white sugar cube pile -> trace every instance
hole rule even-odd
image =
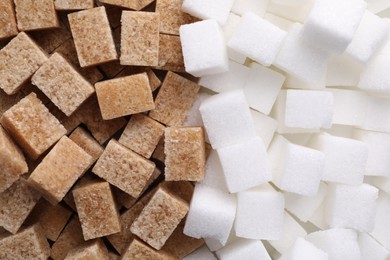
[[[183,0],[182,11],[190,14],[201,21],[181,26],[180,35],[186,72],[198,78],[201,89],[183,125],[204,127],[207,141],[212,147],[206,163],[204,179],[196,184],[184,230],[185,235],[204,239],[205,245],[183,259],[263,260],[273,259],[290,260],[390,260],[390,0]]]

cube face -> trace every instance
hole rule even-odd
[[[79,127],[77,129],[73,131],[69,138],[79,146],[91,156],[93,161],[95,162],[100,156],[103,152],[104,150],[102,146],[88,133],[83,129],[83,128]]]
[[[216,253],[220,259],[236,259],[241,258],[248,259],[252,257],[255,259],[271,260],[271,259],[267,251],[261,241],[251,240],[246,240],[242,239],[233,242],[222,249],[218,250]]]
[[[221,26],[225,23],[227,19],[234,2],[233,0],[226,0],[228,1],[221,0],[217,0],[212,2],[203,0],[199,1],[195,0],[184,0],[182,6],[182,11],[183,11],[201,19],[205,20],[206,19],[215,19]]]
[[[265,66],[270,66],[274,61],[284,39],[287,33],[274,25],[250,12],[242,17],[236,31],[232,36],[228,43],[228,46],[239,53],[243,54],[261,64]],[[262,35],[267,35],[270,37],[262,37]]]
[[[332,119],[333,124],[356,126],[362,125],[364,116],[363,110],[366,108],[363,104],[367,101],[366,96],[363,92],[359,91],[339,89],[331,89],[334,99],[334,106],[333,121]]]
[[[56,53],[55,52],[45,64],[39,68],[32,78],[32,83],[38,87],[58,108],[68,116],[69,116],[89,97],[95,92],[93,86],[78,73],[60,54]]]
[[[140,10],[147,6],[154,1],[152,0],[99,0],[99,2],[121,7],[134,10]]]
[[[327,260],[328,258],[328,254],[323,251],[315,246],[311,243],[300,237],[299,237],[289,251],[283,254],[283,256],[286,256],[286,259],[292,259],[296,260],[301,259],[310,259]]]
[[[56,10],[79,10],[93,8],[94,6],[94,1],[92,0],[55,0],[55,2],[54,2]]]
[[[370,92],[387,95],[390,91],[390,85],[388,84],[389,76],[386,72],[386,67],[388,67],[390,63],[390,60],[387,54],[379,54],[374,57],[372,61],[367,65],[367,68],[363,72],[357,85],[361,89]]]
[[[30,1],[18,0],[14,0],[18,29],[21,31],[25,31],[41,29],[47,29],[57,27],[59,27],[59,23],[55,9],[53,0],[38,0]]]
[[[159,53],[158,64],[157,68],[163,70],[173,71],[178,72],[185,72],[184,65],[182,50],[180,39],[180,37],[175,35],[170,35],[160,34],[159,39]]]
[[[134,114],[150,110],[155,108],[152,94],[146,73],[109,80],[97,83],[95,86],[100,107],[103,119],[107,120],[116,118],[127,115]]]
[[[174,259],[174,258],[164,253],[165,252],[155,250],[139,240],[135,238],[131,242],[124,253],[122,259],[126,260],[137,259],[137,258],[144,259],[152,259],[161,260],[165,259],[169,260],[170,259]]]
[[[184,218],[188,211],[188,205],[187,203],[171,194],[163,188],[159,188],[142,211],[138,218],[133,223],[130,230],[144,241],[157,250],[161,249],[162,247],[173,232],[182,219]]]
[[[78,57],[81,67],[96,65],[106,62],[112,61],[117,59],[117,54],[109,23],[105,9],[105,7],[98,7],[69,14],[68,17],[77,52]],[[90,46],[94,46],[94,48],[90,48]]]
[[[150,158],[164,132],[165,127],[161,124],[149,117],[142,114],[134,114],[131,118],[127,126],[121,136],[118,142],[135,152],[145,157],[146,158]]]
[[[0,121],[3,126],[11,135],[22,148],[31,158],[36,159],[48,149],[66,133],[66,130],[54,116],[48,110],[37,97],[35,93],[31,93],[4,113],[0,120]],[[25,111],[29,111],[29,113],[25,113]]]
[[[69,251],[65,259],[67,260],[74,259],[107,259],[109,258],[108,251],[102,240],[96,240],[94,241],[85,243],[82,245]]]
[[[8,95],[15,94],[32,75],[47,59],[46,55],[31,39],[25,32],[21,32],[4,47],[0,52],[0,60],[3,62],[0,70],[0,88],[4,90]]]
[[[3,16],[0,20],[0,39],[2,39],[10,37],[16,35],[18,32],[17,25],[16,27],[16,22],[12,0],[5,0],[7,1],[2,1],[0,4],[0,8],[2,11]]]
[[[116,140],[111,140],[100,158],[92,170],[95,174],[111,183],[113,185],[117,187],[136,198],[140,195],[153,172],[155,168],[155,164],[152,162],[133,152],[120,144]]]
[[[92,163],[92,157],[88,154],[80,147],[67,137],[65,135],[49,153],[38,166],[30,176],[28,180],[29,184],[42,193],[42,194],[48,201],[54,205],[61,201],[80,176],[85,173]]]
[[[121,52],[120,61],[121,65],[151,66],[158,66],[159,46],[159,14],[148,12],[142,12],[124,11],[122,14],[121,25],[122,23],[121,42]]]

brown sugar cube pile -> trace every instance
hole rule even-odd
[[[170,260],[177,259],[172,256],[171,256],[164,252],[160,251],[158,251],[139,240],[135,238],[131,242],[126,249],[122,257],[122,260],[144,259],[165,260]]]
[[[108,144],[105,150],[97,162],[92,170],[93,173],[104,179],[113,185],[119,188],[135,198],[139,196],[144,189],[155,168],[155,164],[125,147],[116,141],[112,139]]]
[[[160,187],[155,193],[149,202],[144,208],[139,216],[131,226],[131,232],[136,235],[151,246],[157,250],[161,249],[167,240],[171,235],[177,226],[187,213],[189,208],[187,203],[166,190]]]
[[[32,93],[19,102],[4,113],[1,118],[0,121],[3,126],[30,157],[36,159],[47,150],[64,135],[66,134],[66,130],[54,116],[48,110],[37,97],[35,93]]]
[[[55,0],[54,2],[56,10],[80,10],[92,8],[94,7],[94,1],[92,0]]]
[[[108,251],[106,247],[103,242],[99,239],[96,240],[87,242],[80,246],[69,251],[65,259],[66,260],[86,260],[91,259],[108,260]]]
[[[141,73],[146,72],[149,80],[149,84],[152,91],[152,92],[156,90],[157,88],[161,86],[161,82],[159,78],[157,76],[152,69],[146,67],[126,66],[125,65],[125,69],[120,72],[116,77],[123,77],[127,76]]]
[[[166,70],[178,72],[185,72],[184,63],[181,44],[179,36],[173,35],[168,35],[160,34],[159,45],[159,52],[158,65],[156,68],[163,70]]]
[[[1,12],[0,19],[0,40],[14,36],[18,34],[18,29],[17,29],[15,16],[13,4],[12,0],[3,0],[1,1],[0,2],[0,8]]]
[[[92,164],[92,157],[80,147],[66,136],[61,138],[61,139],[48,154],[29,177],[28,181],[30,185],[42,193],[42,194],[48,201],[54,205],[61,201],[80,176],[85,173]]]
[[[83,235],[85,240],[101,237],[120,232],[121,230],[118,211],[116,207],[110,186],[108,182],[97,182],[99,183],[90,184],[73,190],[73,195],[82,227]]]
[[[68,137],[72,140],[91,156],[94,163],[99,157],[100,157],[104,150],[104,148],[86,131],[83,128],[79,127],[78,128],[72,132],[72,134]]]
[[[50,255],[50,247],[48,242],[45,237],[42,229],[38,223],[34,225],[26,228],[20,232],[14,235],[7,236],[3,238],[0,238],[0,259],[47,259]]]
[[[25,180],[22,178],[17,181],[8,189],[0,194],[0,226],[4,227],[8,231],[14,234],[17,232],[32,210],[39,200],[40,196],[36,191],[28,186]]]
[[[131,117],[129,122],[121,136],[118,142],[135,152],[145,157],[146,158],[150,158],[164,132],[165,126],[145,115],[141,114],[136,114]]]
[[[88,98],[95,92],[94,87],[86,80],[58,53],[54,53],[36,72],[32,78],[32,83],[38,87],[65,115],[69,116]]]
[[[102,3],[113,5],[125,8],[134,10],[138,10],[138,11],[144,8],[153,2],[155,1],[153,0],[98,0]]]
[[[95,86],[101,112],[103,119],[107,120],[151,110],[155,107],[152,94],[146,73],[143,73],[135,75],[119,78],[104,81],[96,83]]]
[[[19,148],[13,141],[2,127],[0,125],[0,166],[1,164],[0,173],[0,193],[5,191],[7,189],[17,180],[18,180],[20,176],[28,171],[28,167],[25,158],[23,154]]]
[[[15,94],[22,86],[33,74],[47,59],[46,55],[26,33],[22,32],[14,38],[3,48],[0,51],[0,88],[4,90],[8,95]]]
[[[145,66],[158,66],[159,40],[159,15],[151,12],[145,12],[123,11],[121,22],[122,27],[121,36],[121,49],[120,62],[122,65]]]
[[[68,17],[72,33],[78,56],[79,62],[81,67],[85,67],[99,64],[115,60],[117,59],[117,54],[110,26],[104,6],[103,6],[68,14]]]
[[[165,129],[165,144],[164,151],[166,156],[165,161],[165,179],[168,181],[178,181],[182,180],[193,181],[199,181],[203,180],[205,173],[205,144],[203,128],[199,127],[170,127]]]
[[[21,31],[26,31],[52,28],[59,27],[59,21],[55,9],[53,0],[14,0],[16,13],[17,23],[18,29]]]

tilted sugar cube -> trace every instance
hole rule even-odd
[[[390,59],[388,54],[378,54],[367,66],[360,76],[360,80],[357,84],[358,87],[363,90],[374,93],[381,94],[390,95],[390,76],[387,69],[390,65]]]
[[[263,141],[266,148],[268,148],[269,145],[272,140],[272,139],[277,128],[277,121],[272,118],[261,113],[253,110],[251,108],[251,112],[254,123],[255,129],[257,134]]]
[[[222,260],[232,260],[241,258],[244,259],[254,259],[271,260],[271,259],[267,251],[261,241],[258,240],[240,239],[228,245],[221,249],[216,252],[217,256]]]
[[[226,21],[235,0],[217,0],[213,1],[201,0],[184,0],[181,10],[203,20],[208,19],[215,19],[222,26]]]
[[[328,254],[323,251],[315,246],[311,243],[300,237],[295,241],[295,242],[293,246],[286,252],[284,253],[280,259],[281,260],[310,260],[314,259],[319,260],[327,260],[328,258]]]
[[[380,243],[387,249],[389,250],[390,246],[390,238],[388,234],[389,234],[390,230],[390,225],[389,221],[390,217],[390,196],[381,193],[377,201],[377,207],[375,221],[375,225],[374,229],[370,234]]]
[[[367,233],[360,233],[359,236],[359,243],[361,255],[361,260],[368,260],[373,259],[384,260],[388,259],[389,253],[389,251],[382,245],[371,236]]]

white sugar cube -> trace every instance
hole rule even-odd
[[[366,68],[360,76],[360,80],[357,85],[359,88],[369,92],[390,95],[390,74],[388,73],[388,69],[390,65],[390,58],[388,54],[378,54],[367,66]]]
[[[208,237],[204,238],[205,243],[210,250],[214,252],[230,244],[239,239],[235,234],[234,229],[232,228],[226,243],[222,244],[221,243],[221,242],[213,238]]]
[[[254,187],[269,181],[271,178],[271,174],[268,163],[268,157],[265,146],[260,137],[254,137],[253,139],[237,144],[217,149],[218,154],[222,166],[228,189],[231,193],[242,191],[252,187]]]
[[[360,79],[360,75],[365,67],[362,64],[347,54],[341,55],[332,55],[328,61],[327,73],[326,80],[326,86],[335,87],[345,86],[346,87],[356,86]]]
[[[272,118],[265,115],[259,112],[255,111],[251,109],[251,113],[254,123],[255,128],[257,135],[257,136],[261,137],[262,141],[263,141],[266,148],[268,149],[268,147],[272,139],[277,128],[277,121]]]
[[[221,249],[216,252],[217,256],[222,260],[250,259],[272,260],[271,259],[267,251],[261,241],[257,240],[241,239],[232,243]]]
[[[199,184],[197,184],[194,191],[184,229],[183,233],[191,237],[200,238],[209,237],[218,241],[223,245],[226,243],[232,227],[236,211],[236,196]]]
[[[235,32],[228,42],[228,46],[232,49],[248,57],[265,66],[270,66],[273,62],[287,33],[274,25],[254,14],[249,12],[243,15]],[[265,34],[268,37],[264,37]]]
[[[224,175],[220,160],[218,156],[217,151],[213,150],[212,150],[209,155],[206,163],[205,170],[205,177],[200,183],[207,186],[226,192],[228,192]]]
[[[327,134],[321,134],[312,138],[308,145],[308,146],[318,150],[325,154],[325,160],[324,173],[322,177],[322,180],[330,182],[353,185],[358,185],[362,184],[365,169],[368,156],[368,148],[365,143],[353,139],[329,135]]]
[[[184,260],[217,260],[217,259],[211,251],[210,253],[210,251],[206,245],[203,245],[203,246],[181,259]]]
[[[225,23],[227,19],[234,2],[234,0],[215,0],[211,1],[205,0],[184,0],[182,6],[181,10],[203,20],[208,19],[213,19],[217,21],[221,26]]]
[[[351,42],[359,25],[365,11],[367,4],[364,0],[345,0],[341,1],[337,0],[316,0],[304,24],[303,37],[308,41],[319,47],[320,47],[329,52],[340,54],[345,51],[345,50]]]
[[[377,202],[377,207],[375,221],[375,227],[373,231],[369,233],[380,243],[388,250],[390,250],[390,221],[389,223],[390,215],[390,195],[381,194],[380,195]]]
[[[270,0],[235,0],[234,4],[231,11],[239,15],[243,15],[248,12],[252,12],[257,15],[261,17],[263,17],[267,9],[268,3],[269,5]]]
[[[376,202],[378,195],[378,189],[368,184],[363,184],[358,186],[344,185],[337,184],[339,185],[331,185],[326,198],[326,205],[325,214],[328,225],[335,228],[350,228],[362,232],[369,232],[373,230],[375,217],[376,206]]]
[[[353,230],[349,229],[344,229],[336,228],[322,231],[314,232],[308,235],[305,240],[307,240],[328,254],[329,259],[336,260],[353,260],[360,259],[360,251],[358,243],[358,237],[357,233]]]
[[[221,29],[215,20],[206,20],[198,22],[180,26],[180,37],[185,67],[187,72],[197,77],[214,74],[221,73],[228,71],[228,60],[227,51],[225,45],[225,41]]]
[[[390,133],[390,99],[381,97],[371,96],[367,97],[365,113],[362,124],[359,128],[367,130]]]
[[[241,18],[240,16],[233,13],[230,13],[226,22],[223,26],[222,28],[226,43],[229,41],[231,37],[234,33],[239,23]],[[246,56],[235,51],[228,47],[227,46],[228,51],[228,55],[229,59],[234,61],[240,64],[244,64],[246,60]]]
[[[241,90],[228,92],[215,95],[203,101],[199,108],[200,113],[211,144],[214,149],[232,145],[252,139],[256,134],[252,117],[244,94]]]
[[[328,254],[323,251],[315,246],[311,243],[300,237],[298,237],[293,246],[285,253],[282,256],[279,260],[314,260],[312,259],[319,260],[328,260]]]
[[[359,236],[359,243],[361,254],[361,260],[373,260],[371,259],[380,260],[384,260],[388,259],[389,253],[389,251],[385,248],[372,237],[369,234],[365,233],[360,233]]]
[[[282,194],[268,187],[262,187],[240,192],[237,196],[237,210],[235,224],[235,231],[237,236],[252,239],[257,239],[274,240],[279,239],[282,235],[284,208],[284,198]]]

